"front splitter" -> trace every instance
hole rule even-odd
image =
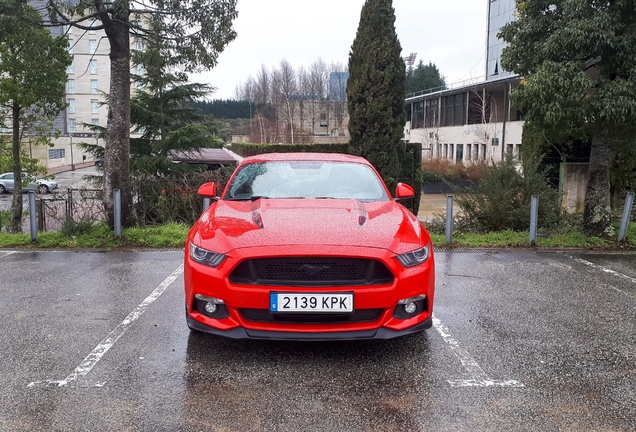
[[[417,325],[400,331],[396,331],[382,327],[377,329],[358,331],[328,332],[298,332],[268,331],[247,329],[240,327],[225,331],[216,329],[205,325],[187,316],[187,322],[190,329],[234,339],[286,340],[297,341],[363,340],[370,339],[390,339],[426,330],[432,327],[432,319],[430,318]]]

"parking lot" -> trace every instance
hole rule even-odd
[[[373,431],[437,430],[444,431],[561,430],[628,431],[636,428],[636,255],[562,252],[440,252],[436,253],[437,283],[434,327],[424,333],[386,341],[311,343],[228,340],[212,336],[191,334],[185,325],[181,252],[97,253],[0,251],[0,380],[0,431],[93,431],[312,430]]]

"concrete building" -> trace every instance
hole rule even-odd
[[[110,46],[104,30],[85,30],[64,26],[56,26],[48,28],[53,36],[67,35],[69,39],[69,52],[73,58],[73,62],[67,70],[66,96],[64,101],[69,105],[54,121],[53,128],[60,135],[53,140],[53,147],[32,146],[27,133],[24,140],[25,150],[47,168],[69,167],[92,160],[92,155],[84,152],[76,145],[80,142],[92,144],[102,144],[88,125],[98,125],[103,127],[107,125],[108,108],[105,97],[110,91]],[[28,2],[38,10],[45,11],[45,2],[40,0]],[[131,39],[131,50],[143,50],[142,41]],[[130,72],[137,74],[144,72],[135,66]],[[10,134],[10,129],[1,132]],[[92,25],[89,21],[82,25]],[[98,26],[99,22],[93,24]]]
[[[501,53],[506,44],[497,35],[502,26],[514,19],[515,0],[488,0],[488,25],[486,47],[486,61],[485,76],[449,85],[447,89],[433,92],[426,90],[408,95],[406,100],[407,116],[404,139],[411,142],[419,142],[423,144],[423,159],[442,158],[467,164],[487,160],[500,161],[506,151],[517,157],[521,157],[521,141],[523,122],[520,112],[511,105],[509,97],[511,91],[520,83],[520,77],[503,69],[500,64]]]

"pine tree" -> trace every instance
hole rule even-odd
[[[405,121],[405,94],[406,66],[401,56],[402,49],[395,30],[395,14],[391,0],[366,0],[362,10],[359,25],[349,58],[349,69],[350,75],[347,85],[350,141],[349,152],[366,158],[376,167],[390,188],[396,185],[401,169],[400,164],[402,152],[401,140]]]

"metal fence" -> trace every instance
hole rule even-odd
[[[38,231],[59,231],[68,217],[76,221],[83,220],[100,221],[106,219],[106,213],[102,201],[103,191],[96,189],[74,189],[70,188],[51,195],[40,195],[36,202],[36,209],[38,217]]]

